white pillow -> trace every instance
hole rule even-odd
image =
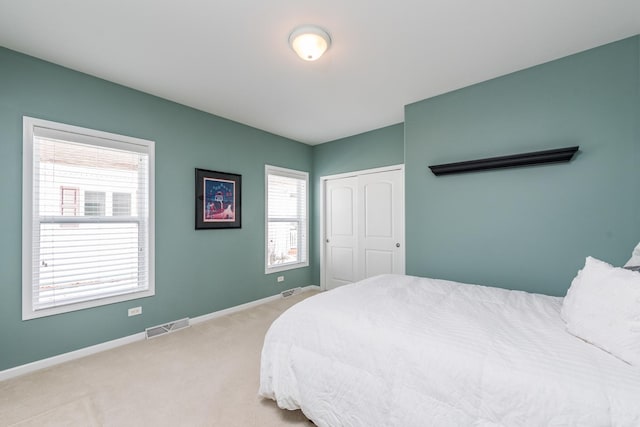
[[[635,366],[640,366],[640,273],[620,268],[616,268],[607,263],[588,256],[584,268],[578,272],[571,285],[563,302],[561,316],[566,323],[568,332],[602,349]]]
[[[631,258],[630,258],[624,266],[627,267],[640,266],[640,243],[633,249]]]

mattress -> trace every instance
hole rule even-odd
[[[640,370],[566,332],[560,313],[562,298],[441,280],[395,275],[383,275],[332,290],[304,300],[283,313],[272,325],[266,335],[261,358],[259,395],[275,400],[280,408],[299,409],[318,426],[640,426]]]

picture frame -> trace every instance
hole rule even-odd
[[[195,229],[216,229],[241,228],[241,175],[236,174],[195,168]]]

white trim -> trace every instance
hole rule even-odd
[[[32,225],[33,217],[33,163],[34,159],[33,146],[33,128],[35,124],[34,119],[24,116],[23,119],[23,151],[22,216],[22,279],[21,283],[22,307],[21,313],[23,321],[26,313],[33,312],[32,301],[32,291],[31,286],[25,286],[25,280],[31,280],[33,272],[32,260],[33,234],[33,229]],[[31,140],[31,144],[26,142]]]
[[[404,170],[404,164],[393,165],[363,170],[361,170],[348,172],[324,176],[320,177],[321,182],[328,180],[334,179],[338,179],[376,173],[392,171],[397,170]]]
[[[70,352],[32,362],[2,371],[0,371],[0,381],[2,381],[19,376],[77,359],[111,349],[145,339],[145,333],[141,332],[136,334],[94,345]]]
[[[77,359],[139,341],[144,340],[146,336],[145,332],[141,332],[135,334],[58,355],[0,371],[0,381],[6,380]],[[248,309],[272,301],[282,298],[281,293],[276,295],[225,309],[191,319],[191,324],[195,324]],[[313,290],[320,291],[320,286],[314,285],[302,287],[302,293]]]
[[[390,171],[399,170],[403,172],[403,182],[404,180],[404,164],[394,165],[362,170],[343,173],[323,176],[320,177],[320,229],[319,238],[320,270],[320,288],[322,291],[326,290],[325,275],[325,265],[324,244],[326,239],[324,227],[325,221],[325,185],[328,180],[345,178]]]
[[[268,302],[277,300],[283,297],[280,293],[275,295],[226,309],[204,315],[191,319],[191,324],[197,324],[241,311],[261,305]],[[313,290],[321,291],[320,286],[314,285],[302,287],[301,293]]]

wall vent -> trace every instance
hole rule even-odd
[[[167,324],[146,328],[146,339],[154,338],[158,336],[173,332],[190,326],[190,320],[191,319],[187,318],[182,319],[167,323]]]
[[[286,290],[282,292],[281,293],[282,297],[284,298],[300,293],[302,290],[301,286],[293,289]]]

